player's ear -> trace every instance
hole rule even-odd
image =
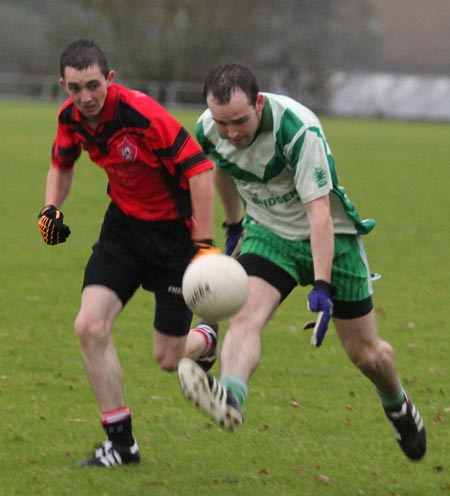
[[[258,125],[259,125],[261,120],[264,107],[264,95],[260,93],[259,92],[256,99],[255,108],[256,113],[258,120]]]
[[[58,82],[61,87],[65,90],[66,88],[66,86],[64,78],[61,77]]]
[[[112,70],[111,70],[108,75],[106,79],[107,81],[107,86],[111,85],[113,82],[115,76],[115,72]]]
[[[262,109],[264,106],[264,96],[262,93],[258,93],[256,100],[256,104],[255,106],[257,110],[262,110]]]

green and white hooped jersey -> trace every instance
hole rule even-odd
[[[233,177],[246,207],[248,221],[260,223],[285,239],[294,240],[309,239],[310,229],[304,204],[330,193],[331,209],[336,234],[366,234],[376,225],[373,219],[361,221],[353,205],[349,200],[343,188],[339,186],[333,158],[318,118],[309,109],[288,97],[263,92],[265,103],[260,127],[252,143],[244,149],[238,149],[220,135],[208,109],[200,116],[196,128],[196,137],[204,150],[215,162],[217,166]]]

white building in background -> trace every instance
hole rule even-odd
[[[450,121],[450,77],[425,75],[379,73],[337,72],[330,78],[328,112],[334,115],[347,116],[375,117],[401,119],[441,121]]]

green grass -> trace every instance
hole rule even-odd
[[[2,211],[0,366],[0,466],[1,494],[10,495],[196,495],[417,496],[445,494],[450,490],[449,435],[450,401],[448,315],[449,252],[448,243],[450,125],[323,119],[324,128],[335,156],[340,179],[363,217],[376,217],[378,226],[365,242],[372,268],[384,277],[375,285],[375,302],[381,335],[394,345],[401,378],[425,419],[430,449],[422,463],[410,463],[397,447],[372,387],[347,360],[332,329],[320,351],[311,348],[301,325],[307,319],[305,290],[295,290],[266,327],[262,362],[250,385],[245,427],[237,434],[224,433],[194,409],[181,396],[175,374],[160,373],[151,357],[152,295],[140,290],[116,323],[114,336],[125,373],[127,401],[134,414],[134,429],[139,441],[143,460],[140,466],[107,470],[79,470],[75,463],[103,439],[98,410],[85,375],[72,323],[78,309],[83,270],[107,203],[105,174],[83,157],[78,164],[73,190],[63,209],[73,233],[66,244],[49,248],[39,238],[36,216],[44,200],[44,185],[58,106],[2,101],[0,128]],[[196,113],[175,112],[191,132]],[[217,207],[216,240],[223,243],[221,209]]]

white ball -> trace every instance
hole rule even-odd
[[[228,318],[241,309],[245,302],[248,294],[248,277],[243,267],[232,257],[222,254],[211,254],[201,256],[190,263],[185,272],[182,282],[182,291],[186,304],[193,313],[205,320],[215,322]]]

